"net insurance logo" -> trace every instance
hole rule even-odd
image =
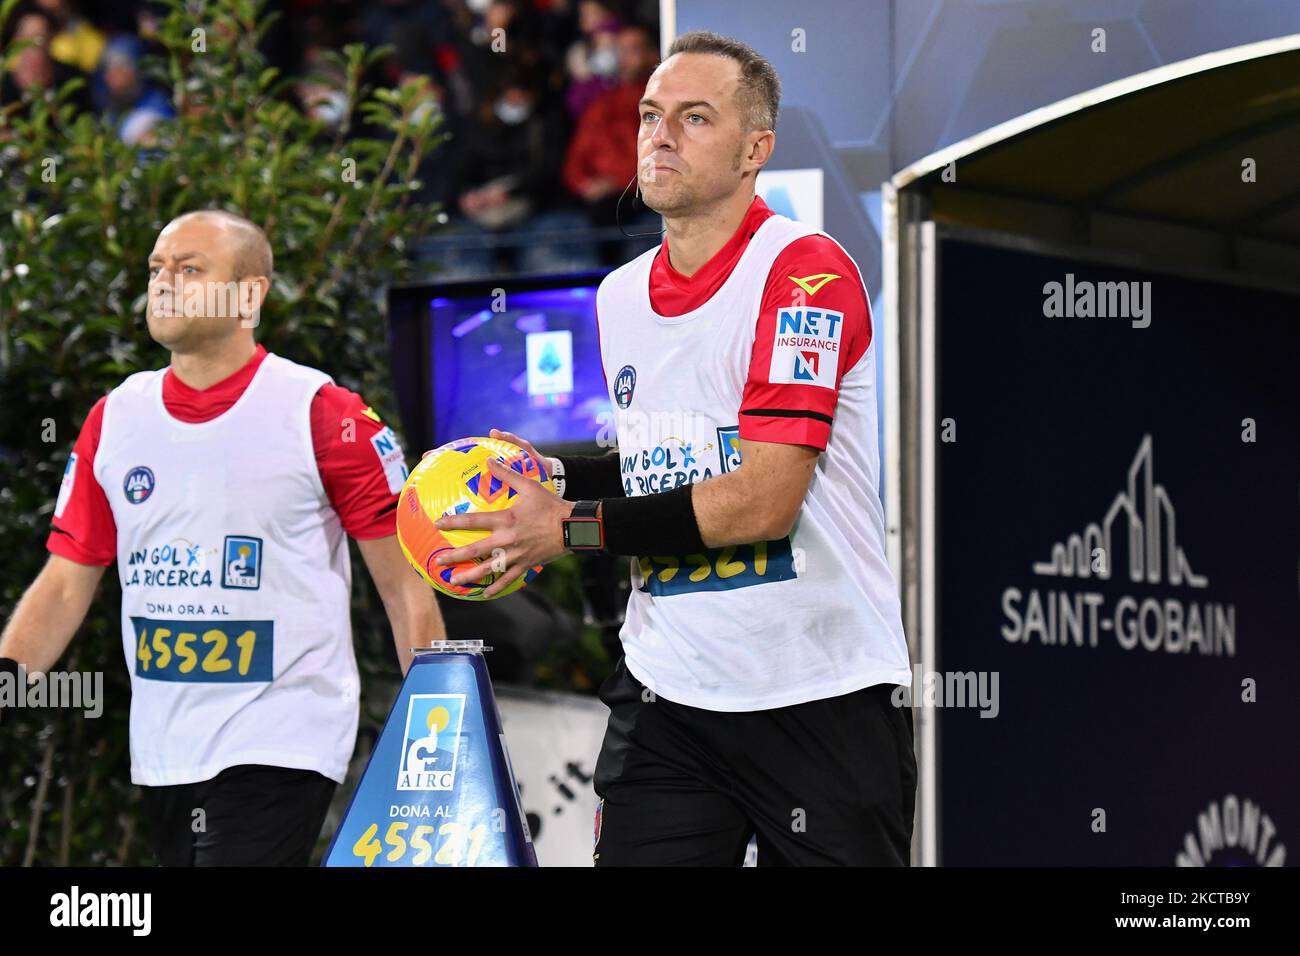
[[[835,389],[843,318],[843,313],[826,309],[794,308],[779,308],[769,370],[769,382],[783,384],[808,384]]]
[[[1235,605],[1168,597],[1122,595],[1110,606],[1105,595],[1095,591],[1060,588],[1022,591],[1010,586],[1003,592],[1002,605],[1006,621],[1001,633],[1008,642],[1026,644],[1033,638],[1046,645],[1098,646],[1099,632],[1109,632],[1124,651],[1141,646],[1145,651],[1234,657],[1235,653]],[[1152,436],[1145,435],[1129,468],[1126,487],[1119,491],[1101,520],[1053,545],[1049,560],[1034,563],[1033,572],[1041,578],[1109,581],[1123,551],[1127,551],[1128,580],[1134,584],[1169,585],[1199,592],[1209,587],[1207,578],[1194,572],[1178,540],[1175,509],[1165,487],[1155,481]]]
[[[397,787],[398,791],[448,791],[453,789],[460,742],[465,699],[465,694],[428,695],[414,694],[410,699],[406,721],[403,750],[398,770]]]

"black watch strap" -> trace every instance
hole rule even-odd
[[[570,518],[596,518],[599,502],[591,500],[585,500],[574,503]]]

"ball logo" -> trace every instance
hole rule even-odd
[[[134,504],[141,504],[150,497],[155,487],[155,477],[151,470],[144,466],[138,466],[128,471],[123,484],[124,494],[128,502]]]
[[[636,382],[636,372],[634,367],[630,365],[624,365],[617,374],[614,385],[614,391],[616,402],[621,409],[628,409],[632,400]]]

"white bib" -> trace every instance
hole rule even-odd
[[[843,377],[832,431],[791,534],[786,539],[715,549],[704,555],[646,556],[632,560],[632,591],[621,635],[628,669],[650,689],[672,701],[715,711],[746,711],[775,708],[844,694],[878,683],[909,683],[910,671],[896,588],[885,557],[883,511],[877,491],[879,473],[873,345]],[[597,298],[602,358],[614,411],[625,492],[630,495],[654,494],[736,470],[741,464],[738,421],[764,289],[774,262],[790,243],[819,231],[774,214],[757,229],[730,276],[704,305],[679,317],[655,314],[648,293],[656,247],[614,272],[601,283]],[[791,332],[779,329],[767,380],[835,385],[834,358],[804,366]],[[810,329],[828,343],[840,333],[837,324]]]
[[[203,781],[230,766],[249,763],[314,770],[341,783],[356,741],[359,684],[350,630],[350,565],[345,535],[320,480],[311,434],[310,409],[315,392],[332,380],[325,374],[268,353],[237,403],[213,421],[184,424],[167,413],[162,396],[163,370],[134,374],[108,396],[93,470],[110,503],[116,523],[124,653],[132,676],[130,743],[133,783],[167,785]]]

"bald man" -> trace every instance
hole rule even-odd
[[[140,785],[162,865],[306,865],[355,746],[359,683],[351,639],[347,535],[355,539],[384,603],[403,673],[410,664],[412,648],[446,636],[433,593],[408,567],[395,538],[395,508],[407,469],[397,439],[358,395],[335,385],[327,374],[269,353],[253,339],[274,266],[270,244],[259,226],[233,213],[204,211],[183,215],[162,229],[149,260],[147,322],[152,338],[171,353],[168,368],[134,374],[92,407],[65,469],[47,544],[50,556],[0,636],[0,666],[14,673],[46,672],[56,664],[83,620],[105,568],[116,560],[122,591],[122,642],[132,684],[130,739],[132,781]]]

